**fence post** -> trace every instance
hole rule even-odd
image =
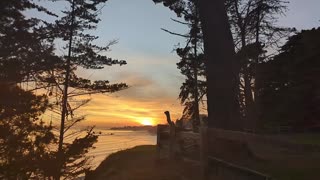
[[[175,127],[174,125],[170,125],[170,135],[169,154],[170,159],[173,159],[175,156],[175,136],[176,132],[175,131]]]
[[[208,172],[208,128],[206,127],[201,127],[200,130],[200,154],[201,166],[201,170],[202,180],[207,180]]]
[[[157,147],[156,145],[157,151],[157,159],[160,159],[160,150],[161,146],[160,141],[161,143],[160,138],[161,140],[160,133],[161,135],[162,126],[158,124],[157,127]]]

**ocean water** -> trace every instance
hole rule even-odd
[[[98,142],[94,145],[96,148],[89,151],[87,155],[93,157],[92,161],[91,162],[92,169],[94,169],[109,155],[118,151],[123,150],[134,147],[140,145],[155,145],[156,143],[156,135],[152,134],[147,131],[138,131],[116,130],[96,130],[101,132],[101,134],[98,139]]]

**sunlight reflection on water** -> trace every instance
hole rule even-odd
[[[88,156],[94,156],[91,163],[93,169],[97,167],[106,157],[112,153],[122,150],[126,149],[131,148],[138,145],[155,145],[156,143],[156,135],[154,134],[150,134],[149,132],[145,131],[135,131],[113,130],[98,130],[96,131],[101,131],[102,134],[98,137],[98,142],[94,145],[96,148],[90,151],[89,150]]]

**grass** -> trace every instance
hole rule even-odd
[[[298,134],[288,135],[288,139],[293,141],[294,142],[302,144],[309,144],[316,145],[320,145],[320,133],[300,133]]]
[[[106,180],[104,179],[113,180],[176,180],[198,180],[199,176],[200,168],[190,163],[183,162],[179,161],[161,160],[156,160],[156,146],[150,145],[144,146],[138,146],[131,149],[120,151],[109,156],[101,163],[97,169],[87,175],[86,179],[95,180]]]
[[[319,162],[320,158],[309,158],[299,157],[301,158],[289,159],[282,159],[274,161],[264,162],[256,162],[255,164],[256,168],[262,171],[267,173],[277,180],[318,180],[320,177],[320,173],[319,175],[320,169]]]
[[[266,166],[266,164],[261,165],[266,167],[267,171],[270,171],[275,178],[281,180],[316,180],[320,179],[320,152],[316,152],[311,154],[309,153],[301,154],[300,156],[296,156],[289,159],[281,159],[276,162],[269,162]],[[297,134],[283,135],[287,140],[298,144],[307,145],[313,145],[320,146],[320,133],[299,133]]]
[[[150,145],[145,146],[138,146],[134,148],[120,151],[111,155],[104,160],[97,169],[90,173],[86,179],[93,180],[102,180],[106,179],[111,180],[193,180],[198,180],[200,176],[200,167],[190,163],[173,160],[175,161],[165,160],[156,160],[156,146]],[[241,155],[229,154],[229,150],[224,151],[221,158],[230,162],[250,168],[269,175],[278,180],[316,180],[320,179],[320,153],[299,155],[295,156],[282,157],[271,160],[241,158]],[[320,134],[296,134],[294,135],[287,135],[286,139],[296,143],[307,144],[320,145]]]
[[[290,147],[273,146],[261,143],[253,143],[249,151],[255,153],[254,156],[245,149],[247,148],[237,146],[233,143],[225,145],[223,140],[220,145],[216,141],[214,155],[214,156],[241,166],[249,168],[270,176],[277,180],[320,180],[320,153],[318,149],[310,150],[310,145],[318,145],[320,136],[317,134],[291,134],[289,135],[282,135],[278,137],[301,145],[299,150],[293,149],[289,149]],[[303,145],[309,145],[304,147]]]

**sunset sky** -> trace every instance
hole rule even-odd
[[[187,28],[170,20],[170,18],[176,18],[175,14],[168,9],[159,4],[155,5],[152,0],[109,0],[104,7],[100,16],[101,20],[97,29],[93,33],[101,38],[96,42],[101,45],[110,40],[116,39],[120,42],[113,46],[108,55],[114,58],[127,60],[128,64],[125,66],[117,66],[107,67],[103,70],[96,71],[79,69],[80,76],[94,80],[101,80],[106,79],[112,82],[125,82],[131,87],[126,90],[112,94],[98,95],[91,96],[91,102],[81,110],[80,114],[87,115],[86,123],[91,124],[95,124],[99,127],[105,127],[129,125],[136,125],[142,122],[145,124],[151,123],[155,124],[165,122],[164,111],[169,110],[174,120],[180,117],[182,112],[182,107],[177,99],[180,86],[184,78],[176,67],[176,63],[180,60],[172,50],[178,43],[184,44],[184,39],[179,37],[173,36],[160,30],[160,28],[165,28],[176,32],[183,33],[187,33]],[[320,20],[320,0],[289,0],[289,10],[284,17],[280,17],[279,25],[301,29],[305,29],[320,26]],[[56,3],[48,6],[53,9],[63,9],[63,4]]]

